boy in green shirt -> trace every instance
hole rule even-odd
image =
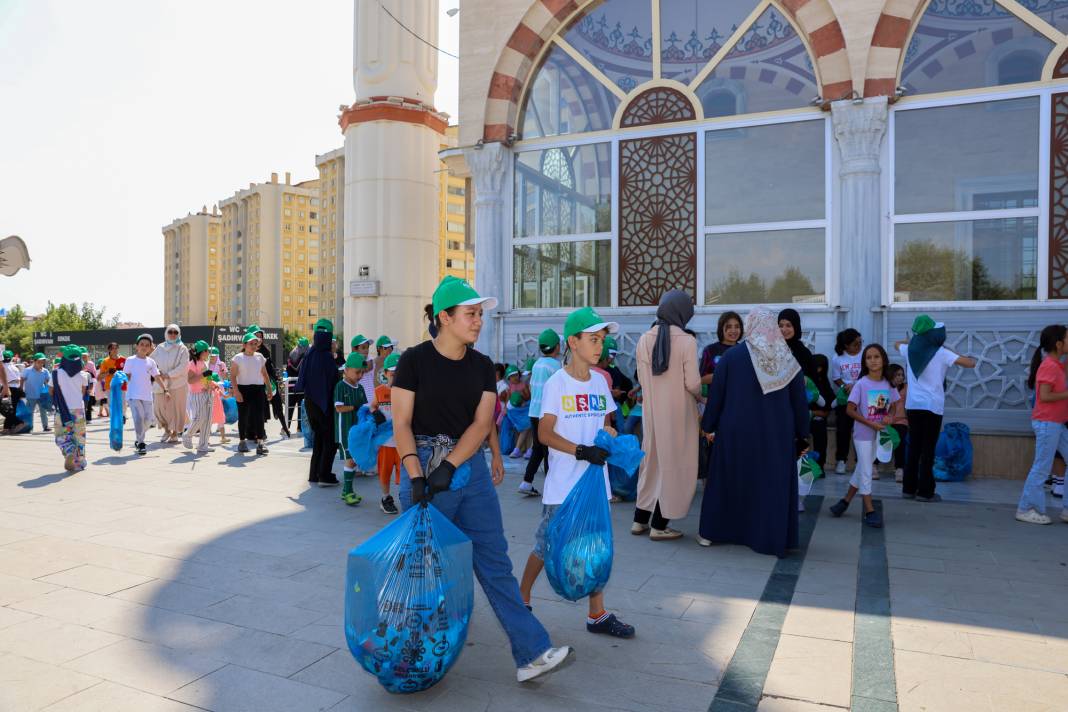
[[[348,433],[357,420],[357,412],[361,406],[368,403],[367,395],[359,382],[368,369],[364,354],[353,352],[346,357],[343,379],[337,382],[334,389],[334,404],[335,416],[334,433],[340,457],[344,463],[343,482],[341,498],[347,505],[354,506],[360,503],[363,498],[354,491],[353,481],[355,474],[356,464],[348,449]]]

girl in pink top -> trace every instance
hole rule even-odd
[[[1027,386],[1035,390],[1035,399],[1031,417],[1032,428],[1035,434],[1035,451],[1034,460],[1024,485],[1015,517],[1018,521],[1036,524],[1051,524],[1051,518],[1046,515],[1046,497],[1043,485],[1053,463],[1054,453],[1058,451],[1068,460],[1068,431],[1064,426],[1068,419],[1068,385],[1062,357],[1068,354],[1068,327],[1057,324],[1045,327],[1041,333],[1039,346],[1032,358]],[[1061,520],[1068,523],[1068,511],[1062,509]]]
[[[211,377],[213,372],[208,365],[209,348],[206,342],[199,339],[192,348],[192,358],[188,365],[188,406],[190,422],[183,436],[183,444],[188,449],[193,449],[192,439],[195,434],[199,434],[198,453],[207,453],[213,450],[208,444],[211,423],[213,396],[217,387]]]

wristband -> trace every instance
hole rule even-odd
[[[403,461],[409,457],[418,457],[418,453],[409,453],[401,458],[401,462],[403,463]]]

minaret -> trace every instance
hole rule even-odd
[[[438,153],[448,118],[434,109],[433,100],[437,84],[437,51],[418,38],[436,43],[438,31],[438,0],[354,0],[354,83],[356,102],[341,113],[339,121],[345,140],[344,288],[343,292],[345,341],[359,332],[372,338],[388,333],[406,349],[425,338],[425,323],[420,314],[438,281]]]

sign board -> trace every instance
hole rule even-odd
[[[380,292],[379,285],[379,281],[375,280],[354,280],[349,283],[349,295],[355,297],[378,297]]]

